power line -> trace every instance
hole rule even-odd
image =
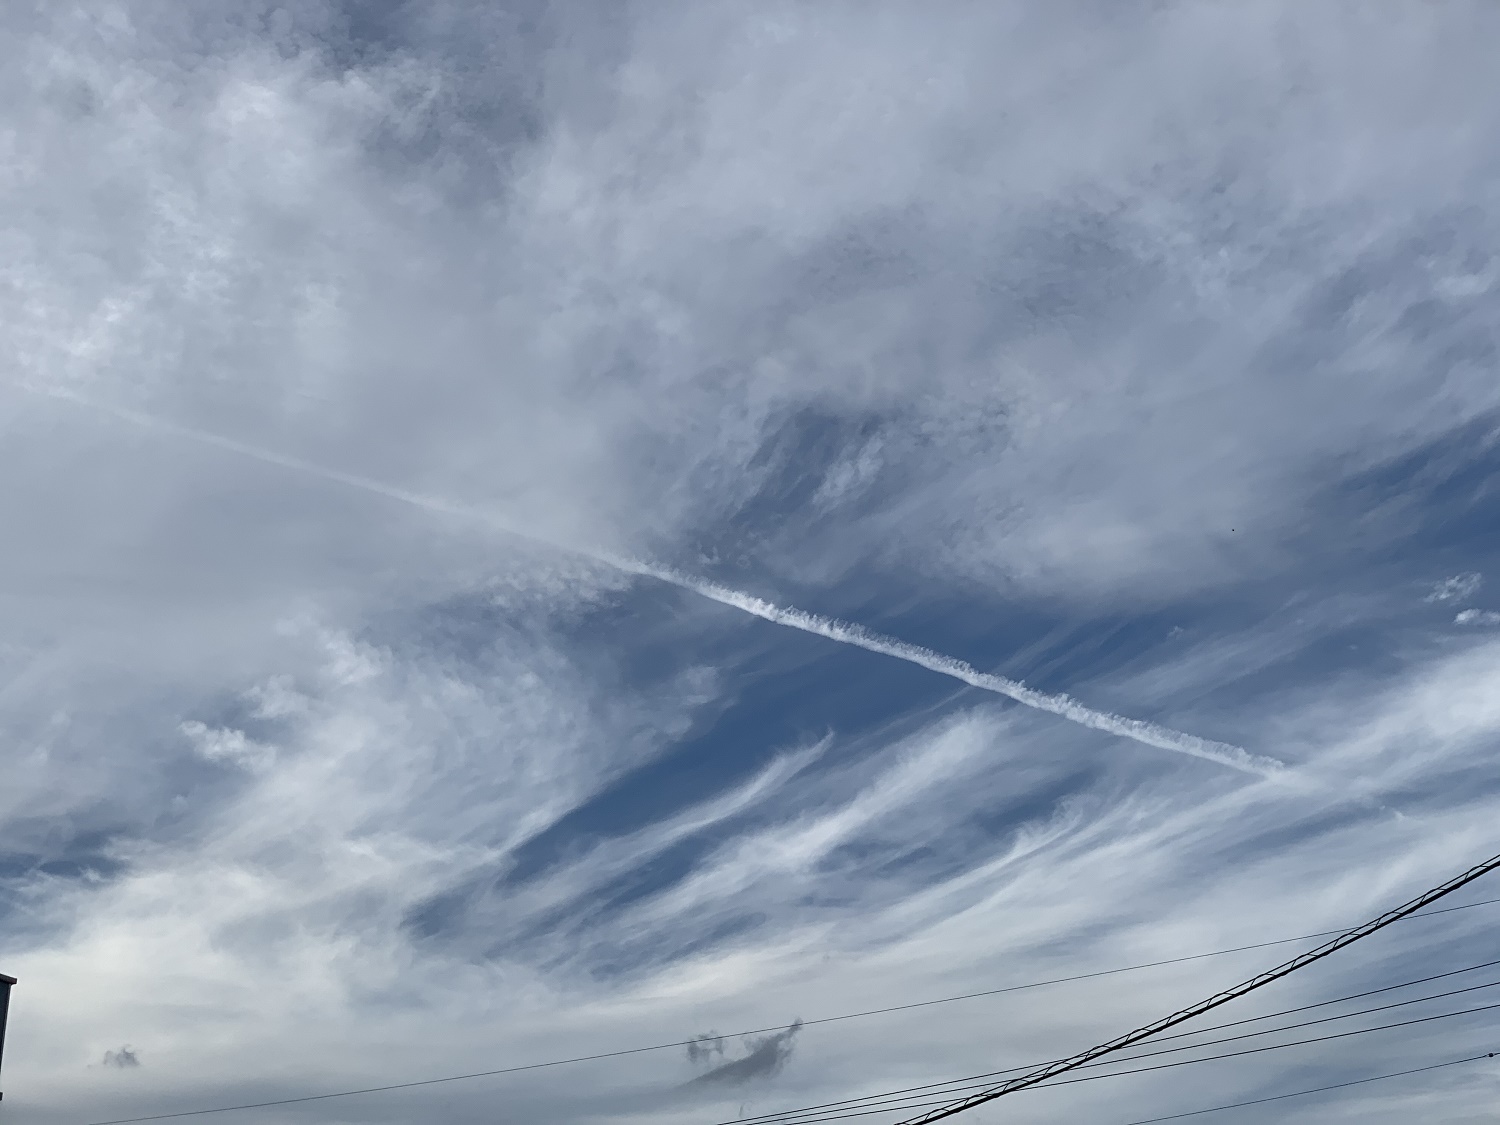
[[[940,1099],[920,1103],[924,1105],[942,1104],[940,1100],[983,1085],[973,1078],[990,1078],[997,1074],[1027,1069],[1021,1066],[1009,1070],[899,1091],[893,1091],[804,1109],[783,1111],[744,1121],[741,1125],[753,1125],[757,1122],[767,1123],[800,1122],[823,1119],[814,1115],[836,1108],[854,1108],[857,1103],[863,1103],[859,1108],[880,1104],[892,1109],[913,1107],[893,1103],[910,1102],[919,1097]],[[1304,1028],[1341,1019],[1353,1018],[1497,986],[1500,980],[1486,984],[1319,1019],[1217,1039],[1187,1044],[1135,1056],[1117,1061],[1130,1062]],[[1084,1069],[1113,1065],[1116,1060],[1089,1063]],[[1477,1010],[1487,1010],[1500,1005],[1491,1005]]]
[[[1215,1061],[1287,1048],[1313,1044],[1432,1022],[1490,1011],[1500,1010],[1500,1002],[1364,1028],[1255,1047],[1200,1058],[1174,1061],[1095,1075],[1064,1079],[1036,1087],[1043,1088],[1081,1083],[1106,1078],[1118,1077]]]
[[[860,1097],[778,1111],[773,1113],[737,1119],[736,1125],[754,1125],[758,1122],[782,1121],[798,1115],[920,1092],[926,1096],[939,1093],[952,1094],[984,1084],[982,1080],[1031,1069],[1046,1064],[1038,1062],[1019,1065],[942,1081],[895,1089]],[[1248,1018],[1213,1025],[1154,1039],[1156,1043],[1197,1036],[1210,1032],[1326,1007],[1439,980],[1500,965],[1500,960],[1492,960],[1379,988],[1341,996],[1311,1004],[1279,1010]],[[1419,998],[1402,1004],[1441,998],[1474,989],[1463,989]],[[1432,915],[1449,912],[1460,907],[1431,912]],[[1493,987],[1500,982],[1492,982],[1479,988]],[[1379,1008],[1351,1014],[1366,1014]],[[1288,1030],[1284,1027],[1272,1030]]]
[[[862,1098],[848,1099],[769,1114],[743,1121],[739,1125],[753,1125],[757,1122],[772,1122],[809,1121],[822,1119],[808,1116],[820,1112],[848,1109],[861,1105],[881,1104],[886,1106],[886,1111],[893,1112],[898,1109],[942,1104],[956,1094],[968,1089],[993,1087],[991,1083],[980,1081],[1019,1071],[1035,1071],[1065,1060],[1054,1060],[1050,1063],[1027,1064],[946,1081],[868,1095]],[[1461,969],[1403,982],[1399,984],[1340,997],[1317,1004],[1301,1006],[1246,1019],[1211,1026],[1173,1036],[1163,1036],[1154,1041],[1159,1042],[1170,1039],[1201,1035],[1208,1032],[1225,1029],[1264,1019],[1274,1018],[1344,1002],[1436,980],[1492,966],[1495,962],[1486,962]],[[1360,1012],[1344,1014],[1348,1016],[1366,1014],[1425,1000],[1431,1000],[1475,989],[1460,989],[1453,992],[1437,994],[1391,1005],[1385,1005]],[[1134,1056],[1138,1058],[1146,1058],[1158,1054],[1191,1049],[1212,1044],[1200,1042],[1146,1055]],[[1268,1034],[1308,1025],[1304,1023],[1277,1028],[1253,1034]],[[914,1105],[917,1098],[931,1098],[940,1096],[941,1100],[920,1102]],[[1107,1065],[1099,1062],[1092,1062],[1083,1065],[1092,1066]],[[1493,987],[1496,982],[1476,987]],[[1309,1021],[1309,1023],[1327,1022],[1323,1020]],[[1446,911],[1432,911],[1436,914]],[[1346,1018],[1340,1016],[1331,1018]]]
[[[1290,1047],[1303,1046],[1492,1010],[1500,1005],[1490,1005],[1367,1028],[1228,1052],[1222,1054],[1084,1076],[1033,1086],[1027,1089],[1048,1089],[1054,1086],[1069,1085],[1218,1061]],[[891,1099],[893,1104],[874,1104],[826,1114],[796,1119],[795,1125],[822,1125],[826,1123],[943,1104],[941,1099],[922,1101],[911,1099]],[[716,1125],[745,1125],[740,1122],[721,1122]]]
[[[1127,1125],[1159,1125],[1159,1123],[1226,1110],[1240,1108],[1356,1086],[1435,1070],[1478,1061],[1495,1057],[1492,1052],[1399,1071],[1266,1097],[1136,1121]]]
[[[1242,1049],[1204,1057],[1167,1062],[1034,1084],[1024,1089],[1045,1089],[1190,1066],[1288,1048],[1304,1046],[1490,1011],[1500,1010],[1500,1004],[1491,1004],[1446,1013],[1280,1043]],[[891,1099],[898,1104],[875,1105],[822,1115],[786,1119],[793,1125],[816,1125],[885,1113],[890,1113],[933,1105],[952,1104],[940,1099],[922,1102],[911,1099]],[[720,1122],[715,1125],[748,1125],[748,1120],[779,1122],[781,1118],[771,1118]],[[909,1125],[906,1120],[892,1125]]]
[[[1319,1002],[1256,1016],[1156,1038],[1154,1042],[1161,1042],[1198,1035],[1211,1031],[1224,1029],[1346,1002],[1438,980],[1499,965],[1500,960],[1494,960],[1447,972]],[[1419,999],[1435,999],[1455,993],[1444,993]],[[1492,987],[1500,982],[1475,987]],[[1411,1003],[1418,1001],[1405,1001]]]
[[[685,1047],[696,1041],[681,1040],[520,1065],[405,1082],[264,1101],[94,1122],[88,1125],[134,1125],[138,1123],[256,1109],[423,1087],[615,1058]],[[979,991],[911,1003],[803,1020],[802,1027],[845,1021],[1076,982],[1278,946],[1344,933],[1344,930],[1330,930],[1248,944],[1201,953]],[[1499,903],[1500,897],[1425,912],[1422,919]],[[781,1031],[786,1025],[778,1025],[725,1033],[724,1039]]]
[[[1106,1042],[1007,1081],[998,1086],[902,1122],[898,1125],[926,1125],[1026,1088],[1045,1082],[1103,1056],[1122,1050],[1304,968],[1382,929],[1472,882],[1500,866],[1500,855],[1496,855],[1398,907],[1379,916],[1316,948],[1208,998]]]
[[[922,1101],[920,1105],[936,1105],[963,1091],[987,1085],[983,1080],[1045,1064],[1024,1064],[1019,1066],[936,1083],[898,1089],[851,1099],[780,1111],[739,1120],[736,1125],[771,1125],[775,1123],[801,1123],[824,1119],[821,1115],[831,1111],[882,1106],[891,1111],[915,1107],[912,1103],[919,1098],[936,1100]],[[1185,1044],[1120,1060],[1128,1062],[1207,1047],[1254,1037],[1276,1034],[1341,1019],[1353,1018],[1499,986],[1500,980],[1487,983],[1321,1018],[1218,1039]],[[1163,1037],[1154,1042],[1223,1030],[1257,1020],[1276,1018],[1485,968],[1500,962],[1490,962],[1369,992],[1353,994],[1316,1004],[1292,1008],[1244,1020],[1206,1027],[1180,1036]],[[1087,1064],[1083,1069],[1112,1065],[1115,1060]]]
[[[1378,1006],[1353,1012],[1339,1014],[1268,1029],[1178,1046],[1131,1056],[1117,1061],[1128,1062],[1233,1042],[1255,1037],[1264,1036],[1345,1019],[1354,1018],[1437,999],[1447,998],[1497,986],[1500,980],[1485,984]],[[1465,1011],[1489,1010],[1500,1006],[1493,1004],[1476,1009],[1466,1009]],[[1112,1061],[1089,1063],[1089,1067],[1111,1065]]]

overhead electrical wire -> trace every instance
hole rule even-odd
[[[1043,1084],[1066,1085],[1051,1081],[1061,1074],[1094,1064],[1096,1059],[1125,1050],[1176,1026],[1298,971],[1395,923],[1500,866],[1500,855],[1496,855],[1445,882],[1319,947],[1200,1002],[1112,1040],[1064,1059],[1037,1065],[1027,1072],[998,1086],[976,1083],[988,1087],[968,1096],[896,1125],[925,1125],[1002,1096]],[[970,1082],[964,1078],[915,1089],[954,1091],[954,1082]],[[800,1110],[789,1110],[764,1118],[768,1121],[783,1121]],[[994,1071],[986,1078],[1014,1071]],[[848,1106],[849,1100],[827,1106]]]
[[[1125,1125],[1160,1125],[1160,1123],[1232,1109],[1242,1108],[1392,1079],[1474,1062],[1495,1057],[1493,1051],[1409,1069],[1260,1098],[1135,1121]]]
[[[1039,1090],[1202,1064],[1293,1047],[1305,1046],[1500,1009],[1500,1003],[1482,1006],[1352,1030],[1226,1052],[1214,1055],[1091,1074],[1034,1084],[1024,1088]],[[899,1100],[901,1104],[867,1106],[812,1116],[745,1118],[719,1122],[714,1125],[771,1125],[785,1121],[791,1125],[825,1125],[829,1122],[900,1112],[930,1105],[948,1105],[947,1099],[937,1098],[929,1101]],[[890,1125],[906,1125],[907,1118]]]
[[[890,1111],[914,1107],[915,1099],[930,1099],[917,1104],[926,1105],[937,1104],[967,1090],[985,1086],[995,1077],[1044,1065],[1033,1063],[949,1080],[945,1082],[909,1087],[848,1099],[738,1119],[735,1125],[774,1125],[781,1122],[796,1125],[824,1119],[821,1115],[830,1112],[883,1106]],[[1115,1060],[1097,1061],[1079,1069],[1103,1067],[1299,1029],[1336,1020],[1353,1018],[1500,986],[1500,979],[1482,984],[1315,1019],[1222,1038],[1190,1043]],[[1177,1036],[1163,1037],[1152,1042],[1160,1042],[1223,1030],[1259,1020],[1276,1018],[1485,968],[1500,962],[1488,963],[1331,1000],[1203,1028]],[[1457,1015],[1496,1008],[1500,1005],[1488,1005],[1449,1014]]]
[[[1190,1031],[1159,1037],[1152,1041],[1156,1043],[1203,1034],[1209,1031],[1219,1030],[1333,1005],[1401,989],[1499,965],[1500,960],[1493,960],[1434,975],[1315,1003],[1218,1024]],[[1451,994],[1445,993],[1420,999],[1432,999]],[[1493,987],[1498,981],[1490,984],[1476,987]]]
[[[1500,867],[1500,855],[1495,855],[1409,901],[1315,948],[1192,1005],[1069,1057],[1047,1065],[955,1102],[908,1119],[897,1125],[926,1125],[1032,1086],[1047,1082],[1059,1075],[1078,1068],[1096,1059],[1125,1049],[1300,970],[1416,912]]]
[[[437,1085],[630,1056],[690,1046],[696,1039],[680,1040],[481,1071],[279,1099],[92,1122],[87,1125],[121,1125],[273,1107]],[[1345,930],[1327,930],[1149,962],[971,992],[948,997],[802,1020],[803,1028],[1047,987],[1184,963],[1342,934]],[[1398,920],[1427,918],[1500,903],[1500,896],[1406,916]],[[724,1033],[722,1039],[784,1031],[785,1024]]]
[[[958,1093],[988,1085],[984,1080],[1045,1064],[1024,1064],[1018,1066],[937,1083],[891,1091],[814,1106],[780,1111],[741,1120],[739,1125],[768,1125],[773,1122],[800,1122],[812,1115],[836,1108],[852,1108],[916,1098],[950,1098]],[[1116,1060],[1093,1062],[1082,1070],[1197,1049],[1264,1035],[1270,1035],[1337,1020],[1356,1017],[1499,986],[1499,980],[1484,984],[1375,1007],[1218,1039],[1186,1044]],[[1187,1035],[1198,1035],[1235,1026],[1246,1021],[1235,1022],[1201,1029]],[[1254,1018],[1273,1018],[1308,1009],[1294,1008]]]

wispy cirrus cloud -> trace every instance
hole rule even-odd
[[[301,1108],[315,1120],[491,1120],[496,1096],[527,1121],[704,1121],[935,1080],[1062,1053],[1254,970],[1257,952],[863,1020],[785,1023],[1155,960],[1355,922],[1489,849],[1496,654],[1477,578],[1493,569],[1495,225],[1481,206],[1496,180],[1492,11],[1476,4],[1381,14],[1287,4],[1110,15],[1085,5],[911,13],[886,4],[573,9],[563,5],[318,3],[8,7],[0,18],[6,144],[0,563],[0,969],[20,975],[6,1056],[7,1107],[25,1121],[80,1121],[282,1097],[663,1043],[668,1051]],[[1438,1022],[1410,1041],[1363,1039],[1248,1066],[1055,1090],[1035,1111],[1076,1119],[1137,1119],[1364,1073],[1466,1044],[1473,1026]],[[1417,924],[1265,1002],[1287,1007],[1480,958],[1490,925],[1483,908]],[[1349,1092],[1342,1111],[1369,1121],[1457,1118],[1488,1107],[1488,1071],[1470,1082]],[[758,1030],[722,1077],[699,1084],[680,1044],[699,1028]],[[1262,786],[1220,766],[1266,768],[1274,756],[1310,784]],[[1329,1106],[1281,1104],[1276,1120],[1323,1119]]]
[[[1500,612],[1470,608],[1459,612],[1454,619],[1454,624],[1487,626],[1500,624]]]
[[[1435,584],[1425,600],[1432,602],[1464,601],[1471,597],[1479,590],[1483,583],[1482,575],[1472,572],[1449,577]]]

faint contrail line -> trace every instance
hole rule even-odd
[[[1205,739],[1156,724],[1090,708],[1067,695],[1042,692],[1006,678],[981,672],[968,663],[932,650],[875,633],[862,626],[774,604],[751,595],[658,566],[637,564],[641,573],[648,574],[709,599],[781,625],[912,663],[969,685],[1007,697],[1027,707],[1056,715],[1081,725],[1123,737],[1151,746],[1183,753],[1256,774],[1269,775],[1284,771],[1284,764],[1272,758],[1256,755],[1232,744]]]
[[[650,577],[769,622],[901,660],[1086,727],[1155,747],[1201,758],[1231,768],[1263,776],[1282,774],[1286,766],[1276,759],[1250,753],[1239,746],[1203,738],[1157,724],[1091,708],[1064,694],[1046,693],[1027,687],[1024,683],[981,672],[968,663],[925,648],[878,634],[858,625],[786,607],[660,565],[547,539],[519,530],[481,510],[336,469],[116,405],[108,405],[67,390],[24,385],[24,389],[43,396],[71,402],[136,424],[391,499],[437,514],[484,524],[511,536],[554,549],[566,551],[630,574]]]
[[[23,389],[39,395],[73,403],[148,428],[232,452],[265,463],[314,476],[376,494],[436,513],[489,524],[512,535],[551,547],[561,546],[514,529],[478,509],[449,502],[438,497],[392,486],[371,478],[339,470],[289,455],[278,453],[215,433],[171,422],[150,414],[111,404],[102,403],[68,390],[36,387],[22,384]]]

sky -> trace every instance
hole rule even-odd
[[[0,971],[17,977],[0,1085],[9,1123],[71,1125],[309,1096],[675,1044],[601,1060],[192,1118],[227,1125],[441,1122],[709,1125],[1066,1056],[1236,982],[1310,945],[1305,941],[833,1022],[831,1018],[1351,927],[1500,851],[1500,225],[1500,9],[1481,3],[580,3],[363,0],[23,3],[0,6]],[[1393,1010],[1423,1024],[1017,1095],[961,1121],[1118,1125],[1500,1051],[1492,989]],[[1460,910],[1404,922],[1221,1013],[1228,1022],[1490,962],[1500,881],[1455,894]],[[1201,1118],[1248,1123],[1492,1121],[1500,1061],[1482,1061]],[[1494,967],[1386,996],[1402,999],[1500,980]]]

